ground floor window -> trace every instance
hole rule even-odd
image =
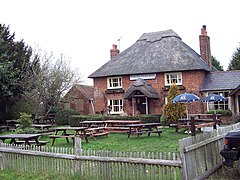
[[[208,96],[210,94],[218,94],[222,95],[227,99],[224,101],[214,102],[210,102],[206,103],[208,104],[208,111],[213,110],[220,110],[218,109],[225,110],[229,110],[230,108],[230,101],[229,92],[225,92],[227,91],[223,92],[208,92]]]
[[[110,106],[110,114],[120,114],[122,112],[123,108],[123,100],[121,99],[115,99],[113,100],[109,100],[108,102],[108,106]]]

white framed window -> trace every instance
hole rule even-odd
[[[110,89],[115,89],[122,88],[122,77],[110,77],[112,78],[107,78],[107,88]]]
[[[166,73],[164,74],[165,82],[165,86],[169,86],[175,83],[177,85],[182,85],[182,73],[180,72],[176,72],[174,73]]]
[[[226,110],[230,109],[230,99],[229,92],[227,91],[223,92],[225,91],[220,91],[222,92],[208,92],[208,96],[210,94],[215,94],[219,95],[217,94],[223,95],[226,99],[225,101],[213,102],[207,102],[207,110],[209,111],[213,110],[217,110],[221,109],[222,110]]]
[[[116,99],[112,100],[108,100],[108,106],[110,106],[110,114],[120,114],[122,112],[123,108],[123,100],[121,99]]]

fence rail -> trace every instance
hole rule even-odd
[[[87,177],[90,179],[118,180],[131,179],[137,180],[144,179],[182,179],[186,180],[199,179],[204,179],[211,175],[215,170],[221,166],[223,159],[219,153],[223,145],[223,138],[228,131],[235,129],[240,128],[240,122],[211,132],[199,134],[191,137],[179,140],[180,150],[180,154],[174,153],[156,153],[134,152],[123,152],[87,150],[82,150],[80,144],[75,144],[75,148],[37,147],[36,146],[12,145],[0,143],[0,169],[9,169],[25,172],[56,172],[69,175],[79,174],[81,176]],[[75,140],[75,142],[80,142],[80,140]]]
[[[56,148],[46,148],[42,147],[40,148],[27,146],[10,146],[5,144],[1,144],[0,152],[1,156],[0,159],[2,166],[0,168],[4,169],[8,168],[24,172],[32,171],[35,172],[57,172],[69,175],[77,174],[88,177],[94,177],[94,179],[180,179],[181,162],[178,155],[175,153],[134,153],[102,151],[83,151],[81,156],[73,154],[74,149]]]
[[[227,132],[234,129],[240,128],[240,123],[232,125],[209,132],[200,134],[190,137],[179,140],[180,148],[180,155],[181,157],[183,170],[182,179],[187,179],[191,180],[195,178],[198,179],[203,179],[209,176],[217,169],[222,166],[223,159],[221,155],[220,156],[220,151],[223,147],[223,139]],[[191,171],[188,170],[191,169]]]

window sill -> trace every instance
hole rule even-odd
[[[124,93],[124,90],[122,89],[108,89],[104,92],[106,92],[106,94],[111,94],[120,93]]]

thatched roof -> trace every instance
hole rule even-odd
[[[210,71],[209,66],[201,59],[200,55],[183,42],[179,36],[172,30],[167,30],[165,31],[156,32],[148,33],[144,33],[132,46],[125,50],[115,57],[113,58],[89,76],[91,78],[100,77],[121,75],[142,74],[148,73],[169,72],[178,71],[197,70],[201,70]]]
[[[128,99],[134,96],[135,92],[139,91],[143,94],[149,98],[159,98],[159,96],[156,90],[148,83],[144,80],[140,78],[138,79],[134,82],[132,86],[131,86],[126,90],[124,98]]]

